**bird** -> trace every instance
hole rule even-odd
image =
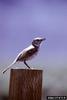
[[[37,56],[38,50],[39,52],[40,45],[42,41],[46,40],[46,38],[39,37],[35,37],[37,38],[34,38],[31,45],[24,49],[20,52],[12,63],[4,70],[3,69],[3,74],[9,69],[13,66],[11,65],[13,65],[18,62],[23,62],[27,67],[27,68],[31,69],[29,65],[28,65],[26,61],[31,60],[36,54]]]

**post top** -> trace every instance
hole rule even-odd
[[[11,71],[44,71],[41,69],[11,69]]]

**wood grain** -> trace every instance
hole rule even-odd
[[[42,94],[42,70],[36,70],[22,69],[11,69],[10,81],[9,94],[9,100],[41,100]]]

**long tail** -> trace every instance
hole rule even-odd
[[[16,62],[17,61],[13,61],[13,63],[12,63],[2,72],[3,74],[12,67],[12,64],[13,66]]]

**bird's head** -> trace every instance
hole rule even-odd
[[[34,38],[32,44],[33,46],[38,47],[39,47],[42,41],[46,40],[46,38],[36,37],[38,38]]]

